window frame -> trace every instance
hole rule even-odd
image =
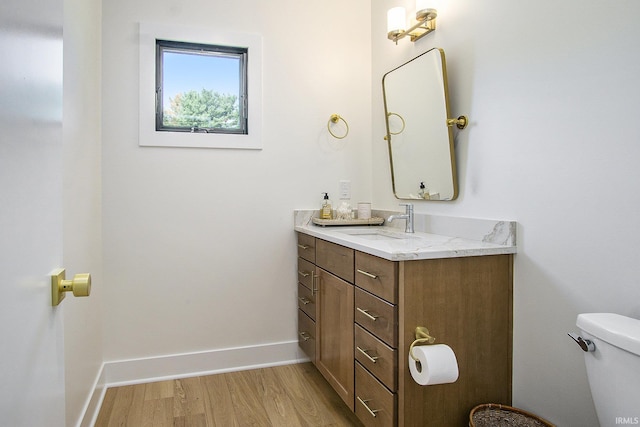
[[[161,39],[156,39],[156,59],[155,63],[156,77],[156,106],[155,115],[156,131],[171,132],[196,132],[230,134],[239,134],[244,135],[248,134],[248,91],[247,78],[248,48],[244,47],[186,42]],[[229,128],[177,126],[168,126],[164,124],[164,72],[164,52],[168,52],[195,55],[208,55],[216,57],[228,57],[237,58],[239,62],[239,81],[238,96],[239,128]]]
[[[139,77],[138,88],[138,133],[137,144],[142,147],[187,148],[207,148],[241,150],[263,150],[263,123],[264,119],[263,100],[263,37],[258,33],[236,32],[223,29],[193,25],[188,26],[162,23],[139,22],[138,31],[139,63],[138,72]],[[247,113],[249,133],[245,135],[217,133],[209,134],[202,132],[164,132],[155,130],[156,110],[155,62],[156,52],[155,39],[168,40],[217,45],[239,46],[248,48],[247,81],[247,90],[251,99],[247,106]],[[128,103],[136,100],[127,98]]]

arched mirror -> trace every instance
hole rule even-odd
[[[446,68],[444,50],[435,47],[385,74],[382,80],[387,133],[386,138],[389,150],[394,195],[399,199],[451,201],[458,196],[452,125],[459,122],[449,120],[448,94]],[[463,127],[461,122],[458,127]]]

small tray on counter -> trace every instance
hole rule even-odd
[[[378,217],[373,217],[369,219],[347,219],[349,220],[341,219],[321,219],[313,216],[312,220],[313,224],[320,226],[347,226],[370,225],[380,225],[384,224],[384,218]]]

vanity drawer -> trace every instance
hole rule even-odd
[[[301,233],[297,233],[297,237],[298,241],[297,245],[298,247],[298,256],[307,260],[315,264],[316,256],[316,247],[315,238],[306,234]]]
[[[302,310],[298,310],[298,338],[299,346],[315,365],[316,362],[316,331],[315,322],[305,314]]]
[[[354,250],[329,242],[317,238],[316,243],[316,265],[345,280],[353,284],[354,277]]]
[[[355,346],[356,344],[355,359],[359,362],[391,391],[397,391],[397,351],[375,337],[358,325],[355,325]]]
[[[315,321],[316,317],[316,298],[313,294],[311,290],[301,284],[298,284],[298,308],[304,312],[308,316]]]
[[[302,258],[298,258],[298,268],[297,272],[298,276],[298,282],[306,287],[310,290],[315,292],[314,285],[314,279],[315,265],[308,261]]]
[[[392,393],[387,389],[358,363],[356,361],[355,372],[355,393],[356,397],[355,406],[355,413],[359,420],[366,426],[395,426],[397,408],[396,395]]]
[[[397,307],[371,294],[356,287],[355,292],[355,307],[354,318],[357,323],[393,348],[397,348]]]
[[[395,305],[398,300],[398,288],[397,284],[398,276],[398,263],[387,260],[371,255],[360,252],[355,252],[355,284],[359,287],[366,290],[379,297]]]

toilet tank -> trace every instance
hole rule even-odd
[[[584,353],[589,383],[599,421],[601,426],[640,425],[640,320],[611,313],[589,313],[578,315],[576,324],[582,332],[582,338],[591,340],[595,345],[595,351]]]

